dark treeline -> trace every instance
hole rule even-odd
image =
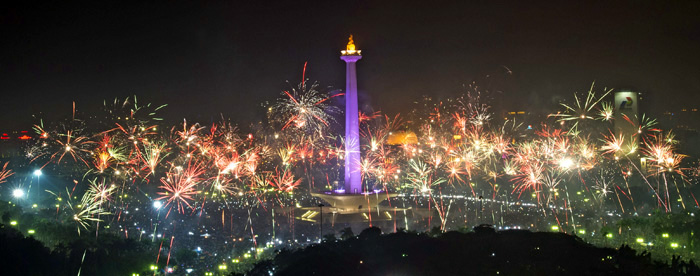
[[[14,227],[0,223],[0,267],[2,267],[2,275],[132,275],[135,271],[148,273],[148,264],[152,263],[155,255],[153,250],[154,246],[146,242],[140,242],[133,239],[126,239],[110,234],[104,234],[97,238],[93,235],[59,244],[52,249],[48,248],[41,242],[30,236],[26,237]]]
[[[676,258],[669,264],[652,260],[651,255],[645,252],[640,254],[626,246],[616,249],[595,247],[574,236],[562,233],[533,232],[521,230],[514,230],[495,232],[491,227],[477,227],[474,232],[465,233],[453,231],[435,235],[403,231],[383,236],[379,228],[367,228],[359,236],[338,240],[328,235],[323,243],[292,251],[283,250],[272,260],[258,263],[249,275],[290,275],[700,275],[700,269],[693,262],[687,263]]]

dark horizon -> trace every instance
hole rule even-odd
[[[263,114],[261,103],[274,100],[283,90],[300,82],[303,64],[308,61],[307,77],[337,89],[344,88],[344,63],[338,58],[350,33],[365,57],[358,64],[358,83],[362,105],[369,105],[388,114],[406,113],[411,103],[422,95],[448,97],[463,92],[462,86],[476,81],[477,85],[493,90],[502,105],[512,107],[526,106],[551,107],[559,100],[571,98],[574,92],[586,92],[593,81],[598,88],[632,89],[645,94],[647,112],[658,117],[664,109],[700,106],[700,52],[700,2],[665,3],[642,1],[592,4],[588,3],[537,4],[525,3],[498,4],[492,3],[442,5],[420,1],[404,2],[345,2],[309,1],[302,4],[275,3],[212,3],[178,2],[161,5],[150,3],[122,5],[116,2],[80,3],[17,4],[0,12],[3,40],[0,77],[3,97],[0,120],[3,129],[27,128],[36,121],[30,115],[42,113],[45,120],[69,116],[73,100],[80,110],[90,110],[109,100],[135,95],[143,102],[169,105],[161,115],[168,121],[190,120],[206,123],[223,115],[238,123],[247,123]]]

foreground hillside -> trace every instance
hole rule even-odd
[[[625,246],[619,249],[593,247],[574,236],[561,233],[550,233],[522,231],[504,231],[496,232],[489,228],[478,228],[473,233],[448,232],[435,237],[420,233],[401,232],[385,235],[377,228],[368,228],[359,235],[345,240],[333,240],[294,251],[281,251],[274,260],[260,263],[249,273],[255,275],[303,275],[700,275],[700,270],[695,264],[675,260],[670,264],[654,262],[648,254],[640,254]]]

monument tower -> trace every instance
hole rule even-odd
[[[356,62],[362,58],[360,49],[357,51],[351,34],[346,49],[341,51],[341,58],[346,64],[346,87],[345,94],[346,100],[345,119],[345,168],[344,183],[342,189],[331,191],[311,192],[311,195],[322,199],[330,205],[325,209],[317,209],[313,207],[301,208],[307,211],[297,218],[306,221],[315,221],[315,216],[322,212],[332,213],[334,221],[337,215],[356,215],[356,219],[363,220],[362,212],[368,220],[372,210],[380,211],[379,203],[390,198],[397,196],[397,194],[381,190],[363,190],[360,165],[361,165],[358,98],[357,93]],[[386,219],[390,217],[387,212],[385,217],[379,216],[374,219]],[[396,211],[396,208],[390,210]]]
[[[346,193],[351,193],[356,194],[362,192],[362,184],[360,166],[361,159],[360,150],[359,124],[356,69],[356,62],[362,58],[360,49],[356,51],[352,35],[350,35],[346,50],[341,51],[341,58],[346,64],[346,83],[345,96],[346,100],[345,115],[345,161],[344,188]]]

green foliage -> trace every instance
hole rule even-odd
[[[340,231],[341,235],[340,237],[342,240],[346,240],[351,238],[355,236],[353,232],[351,227],[346,227]]]
[[[691,260],[695,262],[700,262],[700,247],[696,246],[700,243],[700,215],[698,211],[692,212],[684,211],[677,213],[654,212],[651,216],[637,216],[621,219],[615,225],[604,226],[597,231],[583,237],[586,241],[599,246],[620,247],[626,246],[636,250],[648,252],[650,258],[664,262],[672,262],[675,257],[684,260]],[[644,241],[639,243],[638,239]],[[610,233],[610,237],[605,236]]]
[[[76,231],[74,225],[57,221],[29,212],[22,212],[21,208],[10,204],[0,204],[0,211],[3,215],[3,222],[17,221],[16,225],[0,224],[0,251],[4,257],[0,257],[7,265],[2,267],[17,267],[23,269],[14,274],[11,270],[8,275],[76,275],[80,269],[81,275],[130,275],[134,273],[148,272],[149,267],[158,249],[156,245],[147,240],[139,241],[132,239],[126,239],[119,235],[103,229],[98,236],[92,235],[85,235],[79,236]],[[28,237],[24,237],[31,228],[35,233]],[[172,265],[177,260],[171,260]],[[22,260],[15,260],[17,256]]]
[[[175,259],[181,264],[187,264],[193,261],[197,258],[197,254],[195,251],[184,248],[182,248],[175,251],[174,254]]]
[[[323,242],[326,243],[330,242],[334,242],[338,240],[335,235],[336,234],[327,234],[323,236]]]

